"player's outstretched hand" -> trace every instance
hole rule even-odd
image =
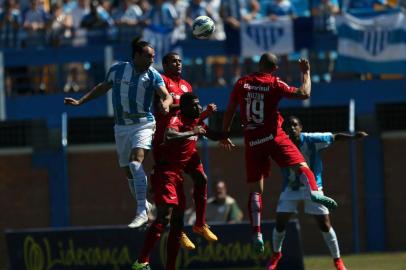
[[[211,103],[207,105],[207,109],[206,109],[210,114],[217,111],[217,107],[216,104],[212,103]]]
[[[202,135],[206,134],[206,130],[201,126],[195,126],[193,130],[194,134],[198,135]]]
[[[81,104],[80,100],[77,100],[72,98],[66,97],[68,98],[64,98],[64,104],[67,105],[76,106],[80,106]]]
[[[363,131],[359,131],[355,133],[354,138],[357,139],[361,139],[369,135],[365,132]]]
[[[232,139],[227,138],[219,141],[219,145],[222,149],[223,148],[228,151],[231,151],[235,146],[231,140]]]
[[[309,71],[310,69],[310,64],[308,60],[306,59],[301,58],[300,60],[299,58],[299,65],[302,73],[305,73]]]
[[[162,104],[162,111],[164,114],[168,114],[170,110],[170,106],[166,106]]]

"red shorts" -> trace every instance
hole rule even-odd
[[[180,171],[167,168],[158,168],[156,167],[151,175],[150,180],[155,203],[158,205],[161,204],[166,204],[175,205],[184,210],[186,205],[186,201],[185,196],[183,185],[183,178]]]
[[[279,132],[275,139],[268,136],[253,139],[245,137],[245,152],[246,174],[246,178],[247,182],[256,182],[268,176],[271,168],[271,162],[270,158],[272,158],[281,168],[294,165],[306,161],[299,150],[284,132]]]
[[[179,164],[179,167],[185,166],[184,167],[183,169],[185,173],[190,174],[197,171],[198,172],[204,175],[205,175],[204,169],[198,151],[196,150],[187,162],[186,166]],[[159,146],[157,147],[153,147],[153,154],[154,160],[156,164],[159,164],[161,160],[163,151],[165,151],[166,150]]]
[[[198,172],[204,175],[206,175],[205,174],[202,162],[201,162],[199,154],[197,150],[192,154],[192,155],[184,169],[185,173],[190,174],[194,172]]]

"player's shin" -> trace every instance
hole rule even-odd
[[[177,228],[171,227],[168,238],[167,247],[167,259],[166,266],[165,270],[176,270],[176,262],[178,254],[180,247],[180,239],[182,231],[182,229],[181,228]]]
[[[256,192],[251,192],[249,196],[248,207],[249,215],[252,228],[254,233],[261,233],[261,224],[262,204],[262,196],[260,193]]]
[[[282,248],[282,245],[285,237],[286,231],[279,232],[275,227],[273,230],[272,238],[272,242],[273,252],[281,252]]]
[[[335,259],[338,258],[340,258],[340,252],[337,237],[335,232],[333,228],[331,226],[330,229],[328,232],[322,232],[323,236],[325,242],[328,247],[332,257]]]
[[[207,203],[207,183],[203,183],[205,184],[195,185],[194,187],[193,196],[196,209],[196,220],[195,224],[197,227],[201,227],[205,225],[206,223],[206,216],[205,218]]]
[[[162,223],[154,222],[150,227],[147,232],[142,249],[137,261],[141,263],[149,262],[149,256],[156,242],[160,239],[161,235],[165,228],[166,227]]]
[[[135,191],[137,203],[137,214],[143,213],[147,214],[146,213],[148,209],[148,203],[146,199],[147,191],[147,178],[145,173],[143,169],[142,163],[135,161],[134,161],[129,164],[129,167],[133,176],[135,184]]]
[[[137,200],[136,192],[135,187],[135,179],[127,179],[128,181],[130,191],[134,199]]]

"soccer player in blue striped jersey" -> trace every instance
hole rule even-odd
[[[147,178],[142,165],[145,156],[151,148],[153,134],[155,130],[155,119],[152,112],[152,106],[154,97],[156,94],[160,97],[159,108],[163,113],[169,113],[169,108],[173,101],[171,96],[166,88],[163,80],[161,76],[151,65],[153,64],[155,55],[154,50],[150,44],[144,41],[135,38],[132,44],[132,62],[119,62],[113,65],[108,72],[105,80],[97,85],[82,97],[78,100],[69,97],[64,99],[64,103],[68,105],[77,106],[83,105],[93,99],[105,94],[112,88],[113,94],[113,102],[115,125],[114,127],[116,146],[120,167],[123,167],[127,176],[131,192],[137,202],[137,212],[135,218],[128,226],[134,228],[139,227],[148,221],[148,214],[149,206],[146,198],[147,190]]]
[[[280,196],[277,208],[276,225],[273,231],[273,252],[268,265],[268,270],[274,270],[282,256],[281,250],[283,241],[285,236],[285,228],[292,214],[297,213],[297,207],[299,202],[303,201],[305,213],[314,216],[321,231],[324,239],[334,260],[334,264],[337,270],[346,270],[343,261],[340,256],[338,241],[334,229],[332,228],[328,209],[324,206],[318,203],[313,202],[306,197],[305,188],[293,171],[289,169],[282,169],[283,179],[284,177],[283,190]],[[301,152],[315,175],[317,184],[320,192],[322,192],[322,163],[320,151],[328,147],[335,141],[341,141],[353,139],[360,139],[368,135],[364,132],[356,132],[355,134],[339,133],[334,134],[329,132],[319,133],[302,133],[303,126],[299,118],[292,116],[285,121],[284,125],[286,132]]]

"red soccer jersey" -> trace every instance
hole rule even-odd
[[[278,110],[278,104],[282,97],[291,97],[297,88],[289,86],[278,78],[269,74],[256,72],[240,78],[236,83],[230,97],[231,100],[240,105],[240,111],[241,119],[244,129],[245,137],[255,138],[271,134],[275,137],[282,125],[283,119]]]
[[[173,104],[177,105],[180,103],[180,99],[181,95],[188,92],[192,92],[192,88],[190,84],[185,80],[180,77],[176,78],[171,78],[163,74],[162,77],[165,83],[166,87],[171,95],[173,99]],[[163,114],[159,112],[155,112],[156,126],[156,130],[154,135],[153,144],[154,148],[158,147],[163,141],[164,137],[164,133],[169,121],[172,116],[176,115],[177,111],[175,111],[163,116]]]
[[[160,151],[161,156],[160,159],[160,164],[168,165],[173,168],[184,170],[189,161],[192,156],[196,151],[196,145],[199,135],[195,135],[184,139],[167,142],[163,143],[160,148],[163,151]],[[207,126],[199,119],[191,119],[179,113],[178,115],[172,116],[169,122],[167,127],[175,130],[179,132],[184,132],[191,131],[198,125],[200,125],[207,130]]]

